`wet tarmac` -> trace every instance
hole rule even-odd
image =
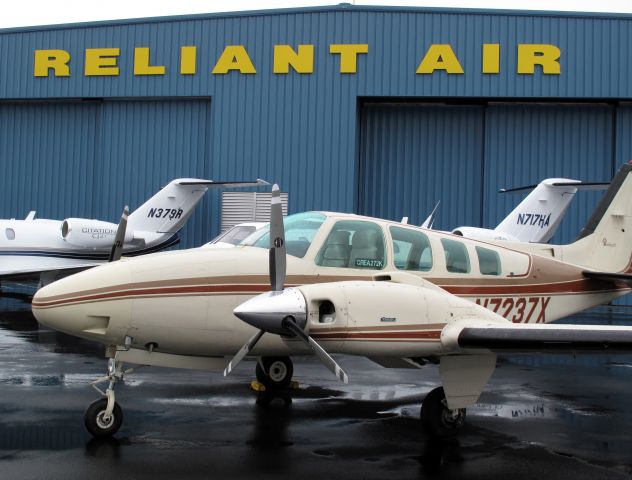
[[[228,380],[218,373],[152,368],[142,369],[117,387],[117,398],[124,410],[124,425],[114,439],[95,441],[83,428],[83,411],[97,396],[88,383],[105,372],[102,347],[39,327],[30,314],[30,306],[19,298],[0,298],[0,479],[132,478],[271,478],[326,479],[489,478],[606,479],[629,478],[632,473],[632,356],[502,356],[495,374],[475,407],[468,409],[468,422],[458,440],[439,442],[428,437],[422,430],[418,416],[422,399],[439,381],[435,365],[419,370],[386,370],[365,359],[338,355],[337,359],[350,376],[350,385],[340,384],[313,358],[295,358],[295,377],[301,387],[282,395],[268,396],[251,391],[248,384],[254,377],[254,361],[244,361]],[[583,323],[629,324],[627,312],[574,318]]]

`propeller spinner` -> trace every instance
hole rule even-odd
[[[296,288],[290,288],[284,289],[286,270],[286,257],[284,229],[279,187],[275,184],[272,188],[270,234],[269,272],[272,291],[254,297],[236,307],[233,312],[241,320],[259,329],[257,333],[247,342],[233,358],[224,371],[224,376],[228,375],[245,356],[251,351],[266,332],[284,336],[295,337],[308,345],[326,367],[330,370],[344,383],[348,383],[348,376],[323,348],[311,337],[304,331],[307,320],[307,306],[303,294]]]

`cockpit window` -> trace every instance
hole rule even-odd
[[[14,240],[15,238],[15,231],[11,228],[6,228],[5,231],[6,238],[9,240]]]
[[[428,271],[432,269],[433,260],[432,256],[432,252],[428,238],[424,233],[409,229],[394,226],[390,226],[390,230],[393,242],[394,262],[396,268],[401,270],[422,271]]]
[[[284,219],[285,239],[286,250],[287,254],[300,258],[304,257],[319,229],[327,217],[317,212],[306,212],[289,216]],[[270,244],[269,226],[264,227],[265,232],[260,237],[252,235],[244,240],[240,245],[249,245],[261,248],[269,248]],[[254,236],[255,240],[252,244],[247,242]]]
[[[446,238],[442,238],[441,242],[445,251],[446,266],[449,273],[470,273],[470,262],[468,253],[466,247],[463,243]]]
[[[384,240],[381,228],[376,224],[371,222],[354,220],[341,220],[335,224],[323,245],[316,258],[316,265],[343,268],[354,268],[379,270],[384,268],[385,264],[384,251]]]

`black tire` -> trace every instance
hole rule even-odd
[[[293,363],[289,357],[262,357],[261,361],[257,362],[256,369],[256,379],[267,388],[274,389],[280,389],[287,388],[290,384],[293,374]],[[263,367],[262,369],[261,363],[263,363]]]
[[[101,438],[114,435],[119,429],[122,424],[123,418],[122,408],[115,402],[110,421],[105,423],[103,420],[103,415],[107,407],[107,398],[101,398],[90,404],[84,415],[84,423],[87,430],[95,437]]]
[[[431,435],[442,438],[447,438],[454,437],[463,425],[465,421],[466,413],[465,409],[459,409],[455,412],[449,410],[444,402],[445,398],[445,394],[442,386],[432,390],[424,399],[421,406],[420,416],[423,428]]]

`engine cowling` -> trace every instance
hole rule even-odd
[[[114,242],[118,225],[112,223],[96,220],[77,218],[67,218],[62,223],[61,234],[63,239],[70,244],[77,247],[90,248],[111,248]],[[125,242],[131,240],[133,236],[132,232],[127,231],[125,237]]]
[[[511,235],[501,232],[493,230],[473,227],[460,227],[453,230],[451,233],[467,238],[484,241],[519,241],[518,239]]]

